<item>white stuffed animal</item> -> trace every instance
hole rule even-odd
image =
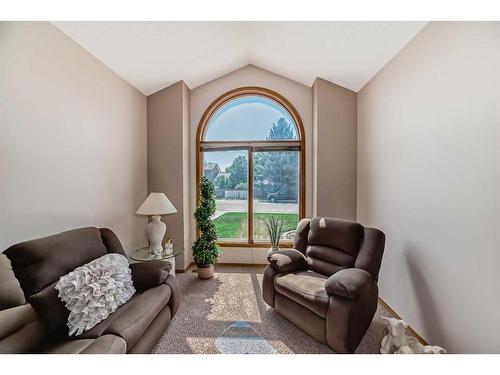
[[[406,335],[406,329],[408,326],[408,324],[402,320],[399,320],[394,318],[382,317],[382,319],[386,321],[387,325],[386,326],[388,333],[382,340],[381,343],[380,354],[388,354],[393,353],[399,348],[404,346],[408,346],[408,338]]]
[[[396,350],[395,354],[445,354],[448,352],[441,347],[437,346],[429,346],[431,345],[424,346],[414,338],[410,337],[411,341],[410,345],[406,345],[402,346]]]
[[[448,352],[443,348],[438,346],[434,346],[426,345],[428,346],[423,346],[423,353],[426,354],[445,354]]]
[[[399,347],[395,352],[395,354],[423,354],[423,345],[415,338],[411,336],[407,336],[407,344]]]
[[[393,353],[398,354],[445,354],[446,350],[438,346],[422,345],[415,337],[405,335],[408,324],[402,320],[392,318],[382,317],[387,323],[388,334],[382,339],[380,353],[385,354]]]

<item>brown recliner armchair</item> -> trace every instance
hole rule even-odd
[[[87,227],[73,230],[47,237],[13,245],[0,255],[0,353],[70,353],[74,354],[119,353],[149,353],[164,332],[179,306],[179,288],[175,277],[169,274],[171,263],[159,261],[131,264],[132,278],[136,291],[132,298],[101,322],[86,332],[76,337],[69,337],[66,324],[69,312],[59,298],[54,287],[61,276],[107,253],[117,253],[125,255],[122,245],[114,233],[110,229]]]
[[[268,256],[269,264],[265,270],[263,278],[263,299],[278,313],[311,336],[339,353],[353,353],[370,325],[377,308],[378,298],[377,280],[385,245],[385,234],[377,229],[364,227],[360,224],[338,219],[317,217],[310,219],[304,219],[299,222],[294,241],[294,249],[279,251]]]

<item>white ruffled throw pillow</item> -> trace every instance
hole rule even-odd
[[[135,292],[128,261],[122,254],[107,254],[80,267],[60,278],[55,288],[58,292],[58,297],[64,302],[66,307],[70,312],[68,319],[69,336],[79,335],[93,327],[105,319],[120,306],[129,300]]]

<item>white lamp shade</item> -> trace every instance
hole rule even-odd
[[[136,214],[143,215],[163,215],[175,213],[177,212],[176,208],[173,205],[169,200],[164,193],[156,192],[152,192],[143,203],[136,212]]]

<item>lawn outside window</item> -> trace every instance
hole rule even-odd
[[[197,138],[197,177],[198,185],[202,175],[207,177],[214,185],[216,197],[216,211],[213,217],[219,241],[219,245],[229,247],[247,246],[252,247],[270,247],[263,221],[272,215],[284,222],[284,231],[281,242],[284,248],[291,245],[298,221],[304,217],[304,162],[304,133],[302,123],[297,112],[287,100],[277,93],[266,89],[254,87],[247,87],[228,92],[213,102],[206,111],[200,122]]]

